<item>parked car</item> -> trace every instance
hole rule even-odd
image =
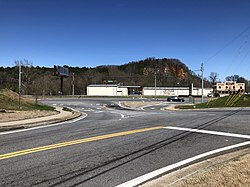
[[[173,102],[171,101],[178,102],[184,102],[184,99],[182,98],[177,97],[179,96],[170,96],[172,97],[168,97],[167,100],[169,102]]]
[[[208,97],[212,97],[213,96],[212,93],[208,93],[207,96]]]

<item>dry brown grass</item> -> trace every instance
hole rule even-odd
[[[242,156],[238,157],[237,157],[232,160],[229,161],[222,164],[207,168],[207,169],[197,172],[188,178],[174,185],[174,186],[179,187],[201,187],[199,186],[208,187],[212,186],[215,187],[245,187],[250,186],[250,154]]]
[[[31,111],[12,111],[0,112],[0,122],[19,121],[17,120],[20,120],[29,119],[41,117],[53,115],[59,113],[56,111],[43,111],[37,110],[33,110]]]
[[[27,97],[21,96],[20,99],[20,104],[19,101],[19,96],[17,93],[7,89],[0,89],[0,111],[9,110],[49,110],[53,111],[55,109],[52,107],[48,106],[37,103],[31,97]]]
[[[168,174],[159,178],[142,185],[142,187],[164,187],[168,186],[175,187],[248,187],[250,183],[250,147],[242,150],[219,156],[187,167]]]
[[[123,105],[131,108],[138,108],[147,106],[156,105],[160,103],[158,102],[150,102],[136,101],[132,102],[134,101],[126,101],[122,103]]]

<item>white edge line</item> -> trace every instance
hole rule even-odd
[[[178,127],[168,126],[163,128],[174,130],[177,130],[186,131],[200,133],[209,134],[216,135],[225,136],[232,137],[243,138],[250,139],[250,135],[239,134],[233,133],[220,132],[216,131],[204,130],[197,129],[187,128]]]
[[[56,126],[64,124],[76,122],[85,118],[88,116],[86,112],[85,115],[72,120],[62,122],[49,125],[45,125],[41,126],[33,127],[25,129],[15,130],[12,131],[0,132],[0,135],[4,135],[16,133],[28,131],[33,130],[45,128],[50,127]]]
[[[221,148],[204,153],[201,154],[184,160],[168,166],[162,168],[149,173],[136,178],[126,182],[115,187],[133,187],[150,180],[171,170],[175,169],[179,167],[197,160],[211,155],[215,154],[232,149],[248,145],[250,144],[250,141],[246,141],[248,142],[245,142],[229,146]]]

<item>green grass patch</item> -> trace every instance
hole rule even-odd
[[[64,106],[62,110],[70,112],[72,112],[72,109],[65,107]]]
[[[208,102],[196,104],[197,105],[181,105],[175,107],[179,109],[183,109],[208,108],[214,108],[231,107],[250,107],[250,95],[230,95],[232,96],[228,96],[217,98],[211,98]]]

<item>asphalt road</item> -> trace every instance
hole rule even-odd
[[[158,169],[206,152],[227,146],[249,141],[249,137],[239,136],[235,136],[235,134],[248,135],[250,134],[250,109],[220,109],[176,111],[164,111],[158,110],[169,103],[154,107],[148,107],[142,111],[121,109],[115,104],[122,99],[92,98],[82,98],[78,99],[63,99],[45,100],[42,102],[53,105],[59,105],[71,107],[77,110],[87,113],[87,118],[74,122],[9,134],[0,134],[0,186],[109,186],[115,186]],[[209,130],[203,133],[187,131],[190,128]],[[217,134],[209,133],[210,131],[233,133],[233,134]],[[112,106],[108,109],[106,105]]]

